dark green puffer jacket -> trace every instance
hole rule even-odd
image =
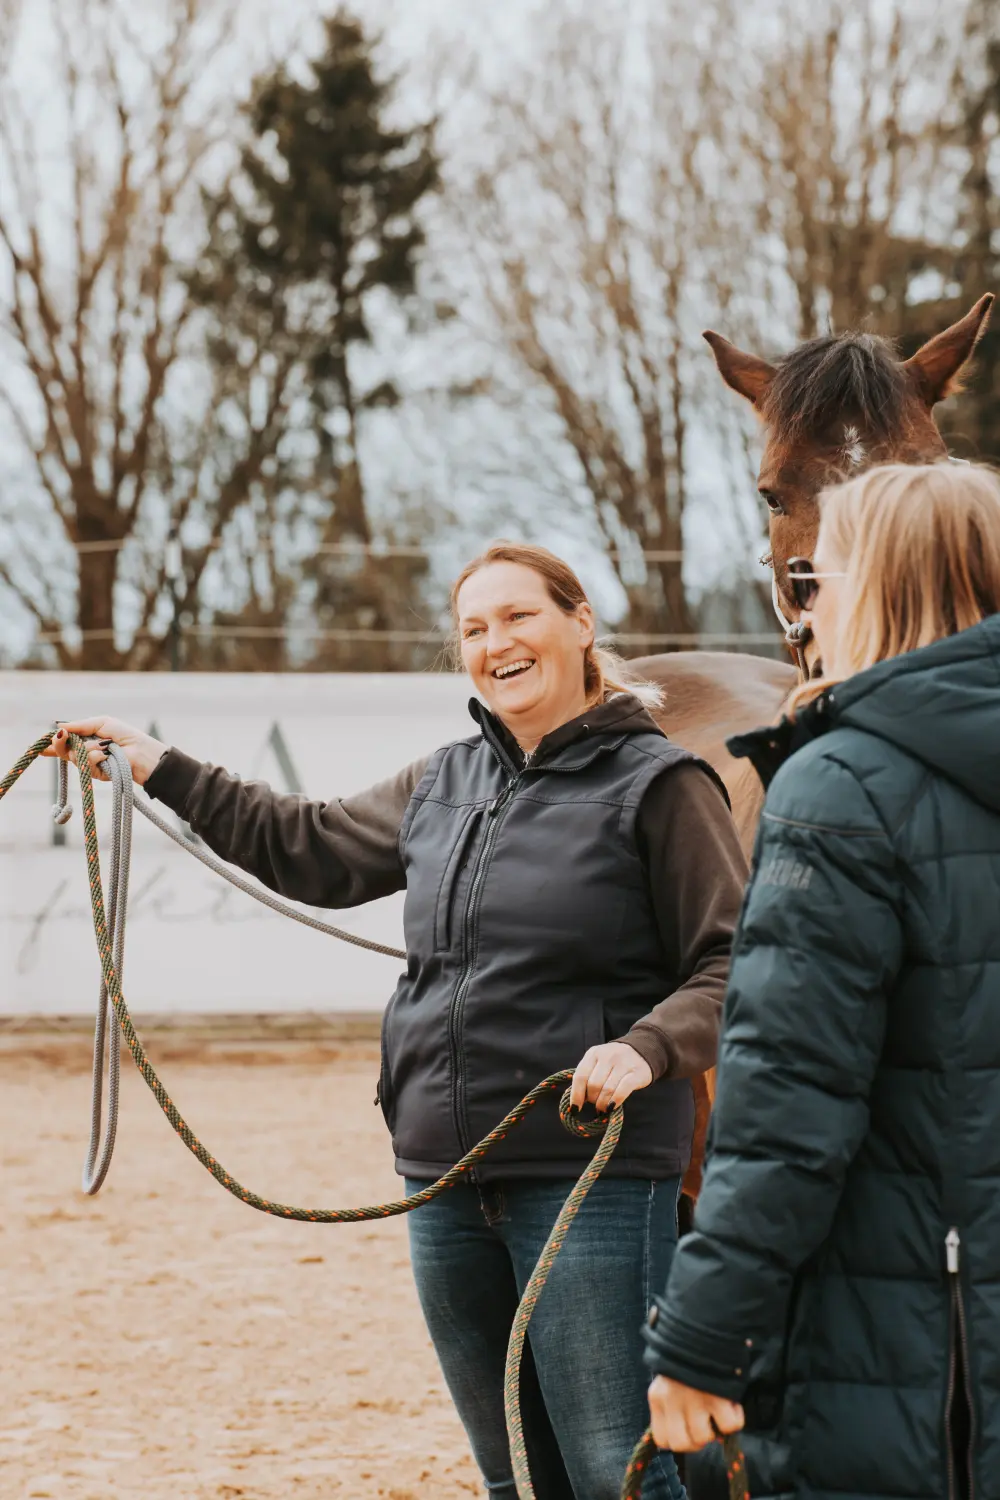
[[[747,738],[733,749],[754,759],[769,788],[731,970],[707,1169],[693,1231],[679,1246],[666,1295],[652,1310],[646,1352],[650,1367],[689,1385],[745,1402],[753,1496],[811,1500],[1000,1500],[1000,615],[961,634],[872,668],[840,686],[791,724]]]

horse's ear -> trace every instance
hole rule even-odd
[[[929,408],[961,389],[961,372],[972,356],[976,345],[985,328],[995,299],[993,294],[985,294],[966,316],[924,344],[903,366],[914,381],[923,400]]]
[[[728,386],[749,401],[759,410],[775,373],[775,368],[765,360],[743,351],[714,331],[705,331],[703,336],[711,347],[720,373]]]

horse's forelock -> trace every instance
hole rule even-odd
[[[776,437],[789,441],[798,438],[818,438],[846,424],[859,428],[866,440],[876,443],[892,442],[904,429],[910,392],[904,370],[890,341],[869,333],[848,333],[814,339],[799,346],[778,363],[762,408],[763,419]]]

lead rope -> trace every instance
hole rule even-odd
[[[529,1113],[539,1099],[563,1087],[558,1113],[567,1130],[587,1138],[603,1136],[597,1150],[564,1204],[522,1297],[511,1332],[505,1369],[504,1406],[518,1500],[535,1500],[519,1408],[520,1367],[529,1320],[571,1224],[618,1143],[622,1122],[622,1106],[587,1122],[577,1119],[570,1110],[568,1085],[573,1070],[560,1071],[537,1084],[496,1127],[441,1178],[416,1194],[385,1204],[345,1209],[298,1208],[266,1199],[240,1184],[208,1151],[181,1116],[149,1060],[135,1030],[121,987],[121,958],[123,953],[130,855],[132,780],[127,756],[113,743],[109,755],[113,792],[112,873],[109,926],[101,875],[92,779],[85,741],[71,734],[69,747],[75,752],[80,777],[85,843],[93,922],[102,975],[95,1036],[95,1082],[90,1145],[84,1175],[85,1192],[96,1192],[106,1176],[114,1146],[118,1101],[117,1038],[110,1046],[108,1128],[100,1145],[103,1063],[109,1011],[113,1011],[134,1063],[175,1132],[200,1163],[231,1194],[256,1210],[291,1220],[319,1223],[361,1222],[401,1215],[430,1202],[458,1183]],[[623,1481],[622,1500],[640,1500],[643,1480],[656,1450],[647,1431],[634,1452]],[[0,801],[51,742],[51,732],[32,743],[0,784]],[[730,1478],[730,1500],[749,1500],[730,1459],[735,1447],[740,1473],[745,1471],[736,1438],[724,1438]],[[378,951],[395,952],[307,918],[278,902],[264,901],[316,927]],[[659,1453],[673,1497],[679,1500],[684,1492],[671,1454]],[[67,820],[68,771],[61,761],[57,820]],[[260,893],[192,848],[192,852],[240,888],[264,900]],[[150,819],[176,837],[155,815]]]
[[[149,821],[218,875],[272,909],[310,927],[366,949],[405,960],[403,952],[347,932],[297,910],[247,882],[201,848],[192,844],[143,802],[135,802],[130,763],[120,746],[110,743],[105,761],[112,787],[112,843],[110,860],[108,917],[114,968],[121,979],[123,966],[131,851],[133,809],[136,805]],[[95,1024],[91,1104],[91,1134],[82,1179],[82,1190],[91,1196],[99,1191],[109,1171],[117,1129],[120,1082],[120,1046],[113,1026],[109,1045],[108,1019],[111,1011],[106,980],[102,977]],[[68,800],[68,761],[58,761],[57,801],[52,813],[56,824],[65,825],[73,813]],[[103,1142],[102,1126],[106,1048],[107,1065],[108,1113]]]
[[[135,799],[130,790],[126,797],[142,815],[187,852],[230,884],[276,912],[311,928],[363,949],[397,959],[406,960],[406,952],[339,928],[290,906],[269,892],[251,884],[200,846],[192,842],[157,814],[145,801]],[[53,810],[54,820],[59,824],[66,824],[73,813],[68,801],[68,763],[60,759],[58,763],[58,800]],[[109,754],[113,765],[118,764],[128,788],[132,789],[131,768],[120,747],[111,742]],[[115,750],[121,755],[124,766],[118,763],[114,755]],[[115,772],[111,770],[113,785]]]
[[[110,1167],[117,1131],[120,1082],[120,1045],[117,1030],[108,1024],[113,1017],[107,981],[102,972],[96,1015],[93,1053],[90,1139],[81,1182],[83,1193],[93,1195],[99,1191]],[[130,866],[133,798],[125,792],[122,761],[131,784],[131,771],[124,753],[116,746],[118,754],[111,762],[113,801],[109,916],[113,966],[120,979],[123,969],[125,932]],[[71,810],[67,801],[67,764],[59,762],[59,800],[53,812],[56,822],[64,825]],[[102,1141],[104,1061],[106,1049],[108,1056],[108,1113],[106,1130]]]
[[[649,1465],[659,1452],[661,1459],[671,1457],[657,1447],[648,1428],[634,1450],[625,1475],[620,1500],[641,1500],[643,1482]],[[745,1459],[739,1437],[736,1433],[718,1436],[723,1452],[728,1488],[728,1500],[751,1500]]]

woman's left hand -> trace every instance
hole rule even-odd
[[[571,1106],[579,1110],[587,1100],[600,1112],[604,1113],[613,1105],[623,1103],[633,1092],[650,1084],[653,1076],[649,1065],[634,1048],[625,1042],[615,1041],[593,1047],[588,1050],[576,1068],[571,1089]]]
[[[717,1435],[737,1432],[743,1428],[745,1414],[738,1403],[692,1388],[663,1376],[657,1376],[649,1388],[652,1435],[659,1448],[681,1453],[697,1451],[716,1439]]]

